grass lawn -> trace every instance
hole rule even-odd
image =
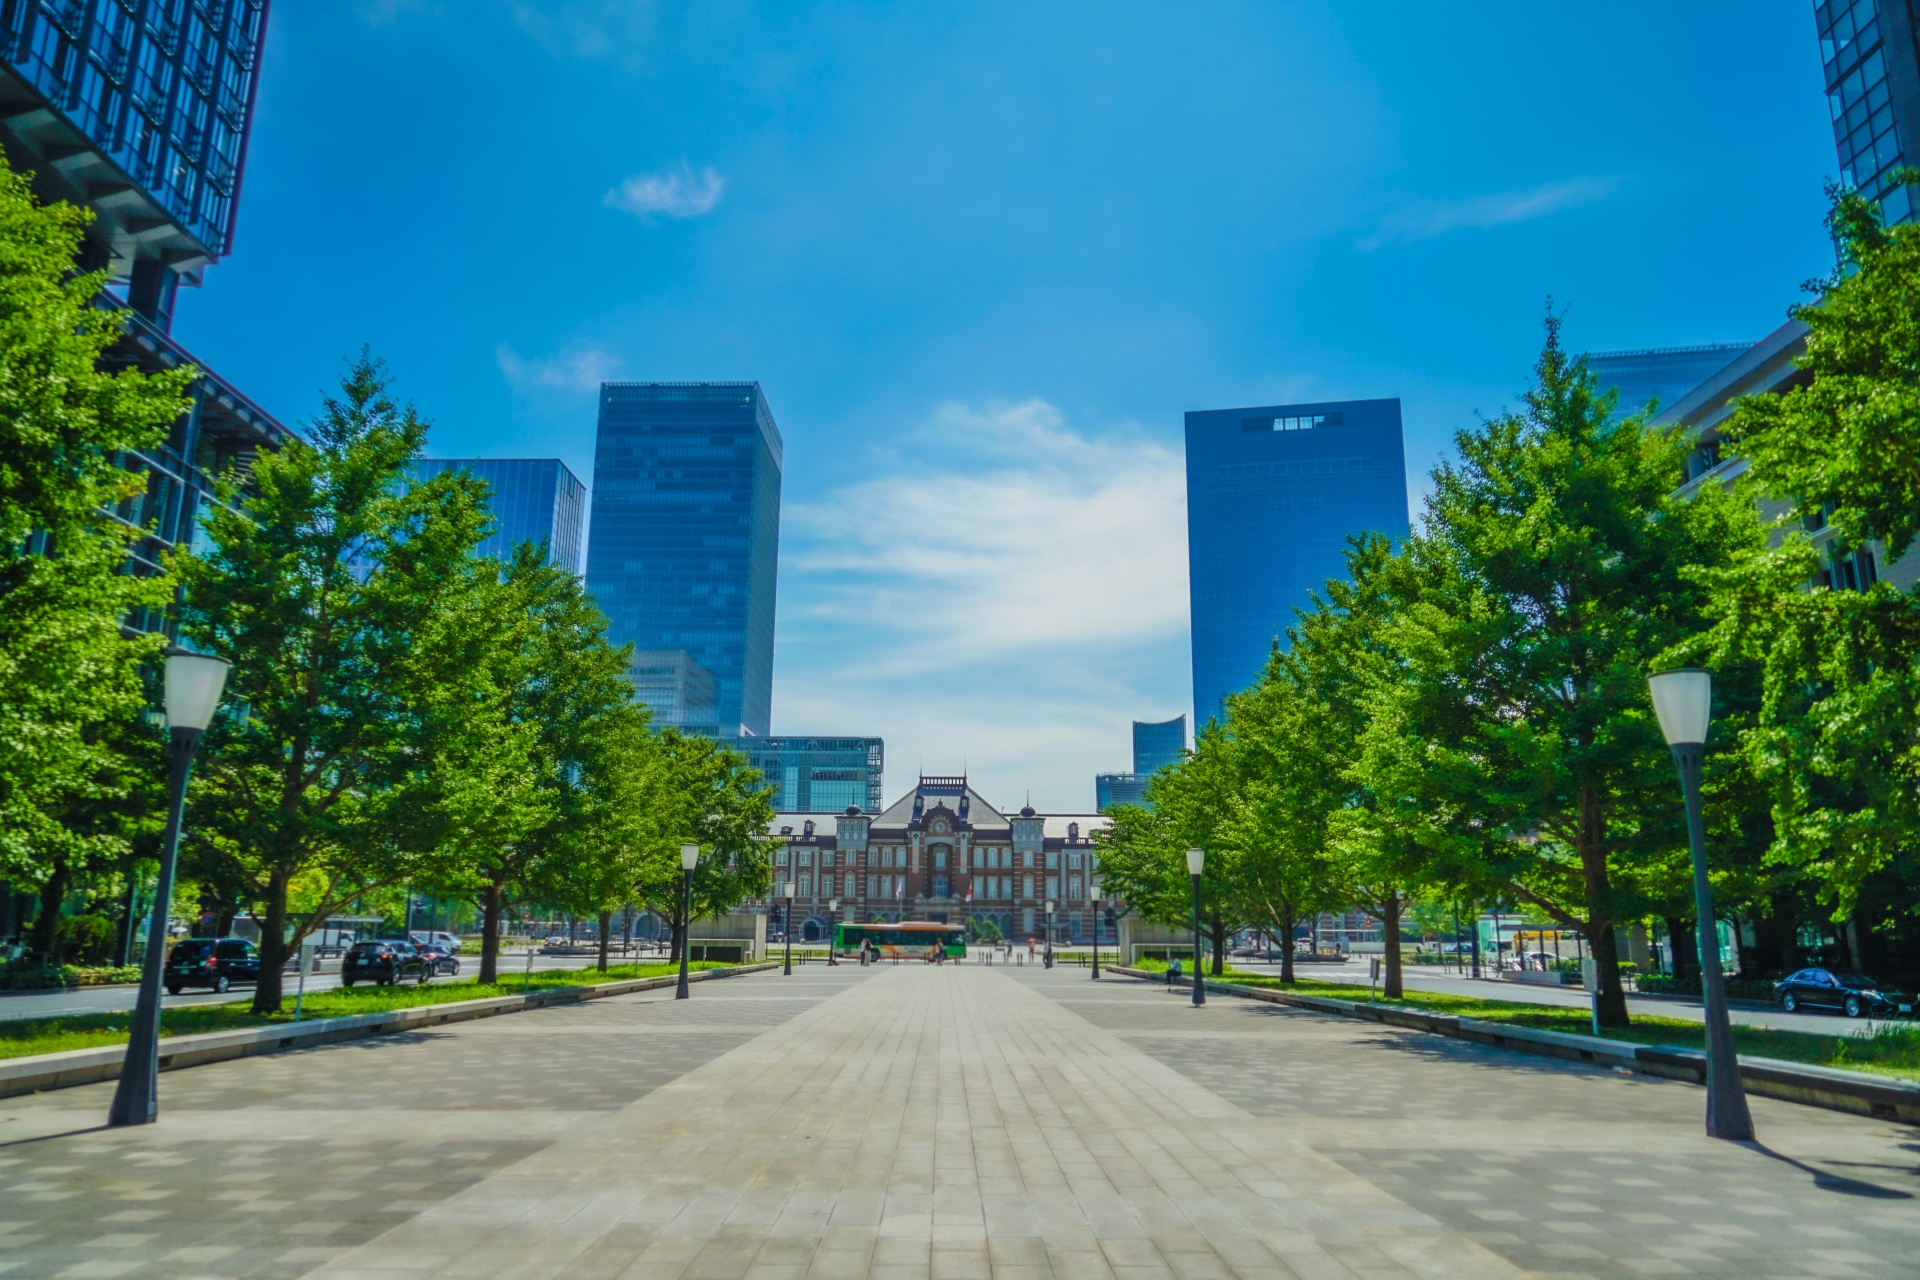
[[[484,987],[471,977],[426,985],[362,986],[307,993],[302,1009],[303,1021],[518,994],[527,989],[524,975],[505,975],[505,980]],[[70,1017],[0,1022],[0,1059],[125,1043],[131,1011]],[[162,1037],[292,1023],[295,985],[287,980],[282,1014],[257,1016],[248,1012],[248,1002],[168,1008],[163,1011]],[[555,969],[533,971],[530,989],[539,990],[676,974],[677,964],[662,963],[610,965],[608,971]],[[692,962],[691,970],[729,967],[718,963]]]
[[[1732,1027],[1738,1053],[1920,1080],[1920,1025],[1881,1023],[1833,1036],[1736,1025]],[[1303,978],[1283,988],[1277,975],[1236,970],[1230,966],[1220,981],[1249,986],[1280,988],[1299,994],[1420,1009],[1429,1012],[1560,1032],[1592,1035],[1590,1014],[1586,1009],[1414,991],[1393,1002],[1370,997],[1368,988]],[[1681,1019],[1636,1015],[1630,1029],[1602,1031],[1603,1038],[1675,1048],[1705,1049],[1703,1024]],[[1143,960],[1137,968],[1163,973],[1165,962]]]

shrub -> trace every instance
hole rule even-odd
[[[1679,979],[1666,975],[1645,975],[1638,978],[1636,985],[1640,992],[1648,994],[1689,996],[1699,998],[1702,992],[1700,977],[1695,973]],[[1760,1000],[1772,1000],[1774,984],[1769,980],[1734,977],[1726,980],[1726,991],[1729,998]]]
[[[104,917],[96,915],[79,915],[61,918],[56,924],[53,950],[56,960],[64,964],[85,966],[101,964],[110,959],[116,932],[114,924]]]

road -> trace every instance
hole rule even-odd
[[[1589,996],[1579,988],[1537,986],[1490,978],[1474,979],[1454,973],[1443,973],[1430,966],[1406,965],[1403,970],[1407,990],[1522,1003],[1545,1004],[1584,1009],[1590,1006]],[[1730,1010],[1730,1020],[1737,1024],[1823,1035],[1846,1035],[1873,1025],[1870,1019],[1855,1021],[1836,1014],[1788,1014],[1777,1009],[1734,1009]],[[1696,1001],[1628,997],[1630,1015],[1704,1021],[1704,1008]],[[1295,966],[1297,978],[1370,986],[1367,958],[1353,958],[1344,966],[1321,964]],[[1278,973],[1279,965],[1235,956],[1233,966],[1253,971]]]
[[[132,1010],[136,1003],[137,989],[130,987],[83,987],[43,993],[0,993],[0,1021],[88,1015]],[[163,1009],[251,1000],[253,987],[236,987],[224,995],[190,989],[178,996],[162,995]],[[535,956],[533,966],[537,970],[585,968],[597,963],[593,956]],[[322,972],[308,977],[307,990],[315,993],[339,986],[338,960],[323,962]],[[501,956],[502,977],[525,972],[525,952],[506,952]],[[478,956],[462,955],[462,977],[471,977],[477,970]],[[297,979],[289,973],[285,980],[285,993],[292,999]],[[640,958],[650,961],[659,958],[650,953]]]

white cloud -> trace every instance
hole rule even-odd
[[[1603,199],[1619,186],[1613,179],[1580,178],[1546,184],[1524,191],[1504,192],[1458,201],[1420,201],[1383,217],[1373,234],[1358,242],[1358,247],[1368,251],[1390,243],[1409,243],[1465,228],[1485,228],[1521,222]]]
[[[598,347],[575,348],[552,357],[529,359],[522,357],[504,342],[496,351],[496,361],[503,375],[518,389],[597,390],[600,383],[612,379],[619,370],[620,362],[617,357]]]
[[[678,169],[660,173],[631,175],[604,196],[603,204],[642,216],[659,214],[682,219],[698,216],[713,209],[723,194],[726,180],[712,167],[706,167],[696,174],[684,163]]]
[[[648,0],[510,0],[509,8],[517,24],[556,57],[579,57],[637,65],[654,25],[655,5]]]
[[[1187,700],[1187,591],[1183,462],[1178,454],[1137,435],[1094,438],[1068,429],[1052,405],[1030,401],[976,408],[948,404],[876,467],[879,475],[787,507],[775,708],[777,733],[880,733],[888,739],[889,795],[902,791],[920,762],[930,771],[970,769],[991,799],[1017,804],[1027,787],[1043,808],[1091,808],[1094,772],[1127,768],[1129,720],[1178,714]]]

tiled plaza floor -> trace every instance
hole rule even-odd
[[[1904,1127],[1755,1099],[1763,1150],[1709,1142],[1699,1134],[1703,1091],[1222,997],[1195,1011],[1182,995],[1066,969],[913,966],[802,970],[700,985],[686,1003],[651,993],[162,1075],[162,1123],[130,1132],[99,1129],[110,1085],[0,1102],[0,1276],[177,1280],[411,1277],[751,1280],[1306,1277],[1920,1276],[1920,1140]]]

